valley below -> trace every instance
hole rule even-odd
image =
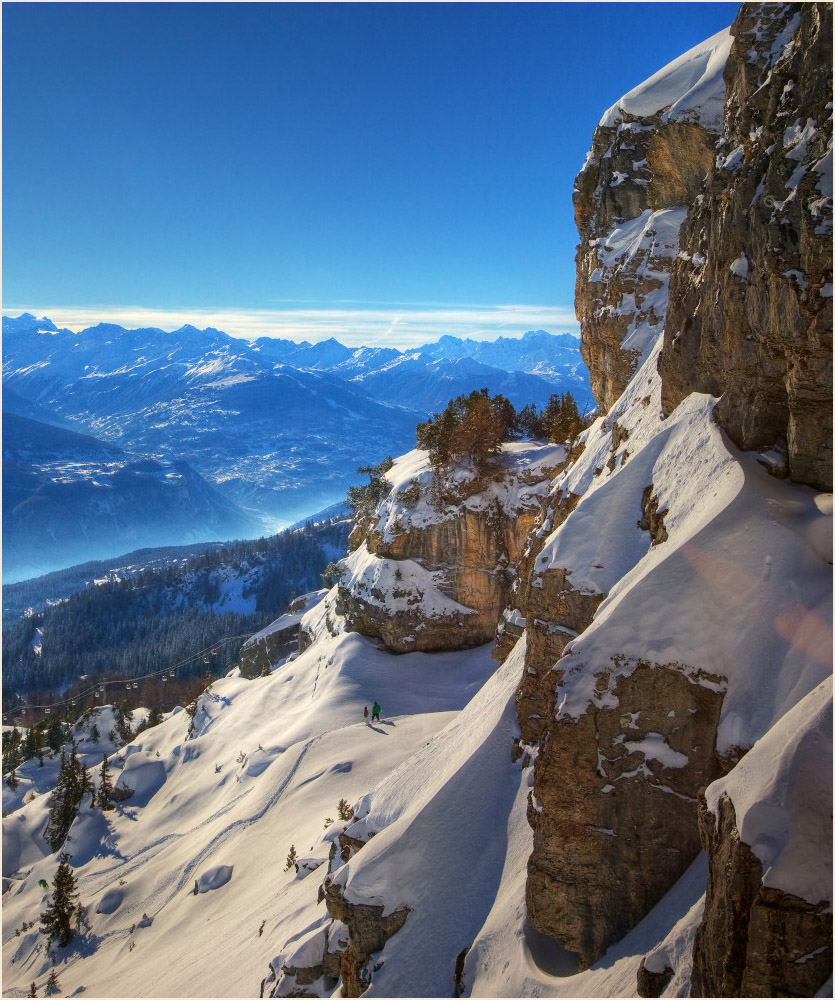
[[[59,330],[46,318],[4,319],[4,383],[12,392],[4,429],[4,542],[19,566],[32,566],[39,507],[53,503],[56,539],[111,524],[138,549],[176,509],[192,524],[177,546],[103,559],[5,587],[3,742],[3,994],[130,997],[832,997],[832,5],[744,2],[731,26],[691,49],[625,94],[602,115],[574,188],[579,340],[537,331],[487,344],[448,337],[412,352],[271,340],[237,341],[215,330]],[[246,519],[296,517],[345,500],[350,505],[269,538],[220,544],[211,533],[250,532]],[[144,532],[121,521],[118,483],[126,477]]]

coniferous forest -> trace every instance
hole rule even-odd
[[[349,523],[336,518],[253,541],[237,541],[157,567],[132,570],[129,574],[92,585],[64,597],[58,587],[51,603],[44,601],[18,615],[5,611],[3,632],[4,712],[13,706],[19,695],[38,693],[40,701],[46,699],[98,680],[136,677],[190,660],[177,670],[180,677],[202,676],[209,671],[216,676],[233,665],[244,639],[274,619],[295,596],[323,586],[321,575],[328,563],[344,554]],[[215,646],[218,652],[210,658],[194,657],[195,652]]]

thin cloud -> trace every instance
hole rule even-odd
[[[567,332],[577,335],[579,326],[570,307],[515,304],[488,305],[412,304],[399,303],[381,307],[325,308],[246,309],[182,309],[168,310],[126,306],[21,306],[4,309],[4,313],[15,315],[25,311],[50,318],[57,326],[78,330],[104,322],[132,328],[147,327],[175,330],[187,324],[220,329],[235,337],[246,339],[269,337],[316,342],[333,337],[350,346],[368,345],[373,346],[411,347],[436,340],[444,334],[476,339],[492,339],[499,335],[521,335],[530,329],[545,329],[552,333]]]

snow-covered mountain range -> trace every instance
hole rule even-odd
[[[519,408],[530,402],[542,407],[553,392],[572,391],[583,408],[592,405],[587,374],[576,339],[539,332],[497,342],[490,363],[480,360],[490,346],[447,338],[418,352],[384,348],[348,348],[332,339],[315,345],[263,338],[249,343],[216,330],[185,327],[171,333],[156,329],[129,330],[104,323],[77,333],[56,328],[50,320],[25,314],[16,318],[3,317],[3,365],[4,411],[71,428],[150,460],[183,460],[226,498],[231,506],[247,510],[250,528],[242,522],[233,532],[250,536],[280,523],[293,522],[343,498],[359,467],[412,446],[415,425],[459,394],[486,387],[507,396]],[[177,538],[175,524],[167,536],[178,542],[209,539],[199,510],[194,511],[194,531]],[[104,555],[103,546],[84,552],[82,533],[72,553],[73,561]],[[4,431],[4,443],[19,456],[22,451],[14,437],[19,425],[11,421]],[[38,566],[34,538],[25,561]]]
[[[44,841],[56,760],[22,762],[4,796],[4,988],[10,997],[43,987],[55,968],[65,994],[104,996],[437,997],[832,996],[832,451],[814,446],[831,422],[832,243],[831,4],[744,3],[732,27],[682,55],[605,112],[574,190],[580,228],[578,310],[600,413],[573,443],[510,442],[487,462],[440,465],[421,449],[403,453],[383,475],[389,490],[355,526],[329,591],[306,600],[296,652],[235,669],[124,746],[106,746],[121,799],[113,810],[92,807],[85,796],[64,845],[83,906],[70,944],[49,951],[37,920],[54,898],[58,854]],[[91,727],[107,728],[115,709],[97,706],[74,731],[94,785],[101,779]]]
[[[182,460],[157,461],[67,429],[7,413],[3,417],[3,573],[7,581],[35,576],[53,569],[137,547],[253,535],[260,527],[259,520],[233,503]]]

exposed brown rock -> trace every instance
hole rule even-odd
[[[276,663],[298,648],[299,624],[297,623],[286,628],[278,629],[261,637],[255,636],[244,644],[240,651],[238,665],[243,677],[250,679],[260,676],[266,672]]]
[[[696,200],[680,233],[681,254],[673,269],[660,370],[663,382],[662,400],[667,413],[693,390],[722,396],[716,417],[737,445],[746,449],[787,445],[791,479],[827,490],[832,489],[832,203],[817,186],[827,172],[831,186],[831,161],[821,164],[832,138],[832,5],[827,3],[789,4],[744,4],[732,28],[735,40],[725,71],[727,96],[724,140],[703,197]],[[775,40],[789,33],[792,41],[774,50]]]
[[[343,831],[338,835],[339,855],[343,863],[349,861],[351,857],[359,851],[368,842],[357,838],[351,837],[347,832]]]
[[[642,516],[638,521],[638,527],[650,533],[653,546],[667,540],[668,536],[664,523],[664,518],[668,512],[666,509],[658,510],[658,500],[653,494],[653,487],[651,483],[644,491],[642,497]]]
[[[574,198],[575,220],[581,238],[576,257],[577,271],[575,309],[581,325],[581,351],[589,369],[592,388],[601,412],[607,412],[623,391],[641,359],[640,352],[621,346],[626,336],[639,322],[645,321],[661,331],[665,315],[656,313],[648,294],[663,286],[659,276],[670,272],[676,250],[653,245],[650,239],[632,258],[605,263],[606,237],[621,223],[639,217],[643,212],[688,205],[698,194],[710,168],[717,136],[696,122],[662,122],[660,115],[639,117],[623,114],[617,125],[596,127],[589,161],[575,181]]]
[[[829,904],[812,905],[797,897],[762,885],[763,870],[760,861],[740,838],[733,803],[725,793],[718,800],[716,817],[707,808],[703,794],[699,799],[699,828],[710,863],[704,916],[695,938],[691,995],[699,997],[771,997],[814,996],[832,972],[832,914],[824,912]]]
[[[561,525],[576,506],[581,497],[569,492],[564,495],[559,494],[544,506],[542,514],[529,534],[526,547],[516,567],[516,577],[514,581],[508,607],[499,622],[493,654],[493,658],[500,662],[504,661],[524,630],[524,624],[514,625],[512,621],[514,610],[518,612],[517,621],[520,616],[524,622],[524,612],[520,609],[529,604],[529,588],[537,557],[541,552],[548,534]]]
[[[661,972],[653,972],[646,968],[644,959],[642,959],[637,974],[637,996],[642,997],[660,997],[674,975],[674,970],[667,965]]]
[[[409,912],[408,908],[397,910],[388,915],[383,915],[383,906],[353,903],[346,900],[341,886],[335,884],[328,877],[324,884],[324,896],[328,912],[335,919],[342,921],[348,928],[350,941],[340,960],[340,972],[342,979],[342,994],[346,997],[357,997],[362,995],[370,985],[372,971],[368,968],[372,954],[381,950],[388,939],[400,930],[406,921]]]
[[[700,849],[696,818],[696,792],[721,773],[715,751],[715,734],[723,696],[699,684],[678,665],[653,665],[642,663],[629,674],[602,671],[598,676],[599,698],[617,698],[617,708],[591,706],[580,719],[562,718],[550,724],[536,762],[534,784],[528,815],[534,829],[534,846],[528,869],[527,906],[533,924],[579,956],[583,968],[593,963],[648,912],[684,872]],[[666,766],[650,752],[664,738],[664,754],[682,766]],[[650,737],[644,750],[627,745],[638,744]]]
[[[535,485],[546,482],[555,469],[515,470],[511,467],[491,469],[483,476],[462,483],[440,484],[442,511],[434,521],[419,527],[407,526],[386,538],[375,522],[368,521],[352,538],[379,559],[391,560],[396,585],[390,593],[361,593],[358,588],[342,581],[339,585],[337,610],[344,615],[351,629],[379,638],[392,652],[435,651],[469,648],[491,641],[495,635],[497,622],[508,603],[518,564],[525,550],[530,532],[539,523],[542,511],[539,496],[531,494],[524,503],[512,503],[507,509],[498,499],[483,506],[467,506],[464,501],[486,490],[493,481]],[[412,560],[435,576],[437,588],[462,608],[429,616],[421,595],[411,592],[405,583],[402,589],[397,589],[398,561]],[[410,606],[406,609],[392,610],[391,598],[401,599]],[[452,498],[457,498],[458,507],[450,514]]]
[[[605,595],[600,593],[585,593],[577,590],[570,584],[570,575],[563,569],[552,569],[539,574],[528,580],[520,580],[516,598],[525,616],[527,641],[525,656],[525,670],[516,694],[517,718],[523,742],[538,743],[553,715],[555,689],[561,675],[553,669],[562,655],[566,645],[589,625]]]

